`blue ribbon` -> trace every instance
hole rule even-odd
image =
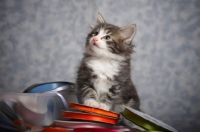
[[[68,82],[48,82],[50,83],[36,84],[31,86],[24,91],[24,93],[55,93],[59,96],[62,101],[65,108],[68,109],[68,104],[67,102],[63,96],[63,95],[59,93],[60,91],[67,90],[70,86],[75,87],[75,84]],[[75,91],[75,88],[74,89]]]

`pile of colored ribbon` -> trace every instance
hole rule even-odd
[[[76,132],[115,132],[132,131],[132,132],[137,129],[133,129],[123,126],[121,126],[117,125],[119,120],[119,117],[120,115],[116,113],[97,108],[90,107],[83,105],[71,103],[70,102],[69,107],[72,111],[62,111],[62,120],[55,120],[53,124],[50,126],[43,129],[42,132],[67,132],[71,131]]]
[[[42,124],[38,127],[18,119],[14,113],[12,116],[13,111],[7,107],[11,103],[5,104],[4,102],[0,102],[2,107],[0,110],[1,114],[0,121],[0,125],[4,122],[3,126],[9,126],[9,129],[16,130],[16,128],[22,132],[24,132],[28,129],[22,129],[25,128],[30,128],[32,132],[47,132],[105,132],[141,132],[141,130],[118,125],[120,115],[116,113],[97,108],[90,107],[83,105],[78,104],[77,97],[75,93],[75,84],[68,82],[51,82],[49,83],[35,84],[26,89],[23,93],[55,93],[60,99],[63,105],[65,110],[61,112],[61,116],[60,120],[56,120],[52,118],[51,126],[47,126],[44,128],[40,128],[46,125]],[[128,107],[121,113],[122,117],[142,128],[143,131],[154,132],[178,132],[174,128],[148,115]],[[46,107],[53,112],[54,110],[51,101]],[[61,93],[63,90],[68,98],[64,98]],[[23,102],[24,101],[19,101],[19,105]],[[76,102],[69,104],[66,102]],[[11,120],[6,120],[8,119],[13,119]],[[13,124],[12,120],[14,120]],[[69,100],[72,99],[73,101]],[[25,126],[27,127],[20,127]]]

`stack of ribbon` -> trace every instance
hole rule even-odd
[[[71,131],[76,132],[125,132],[156,132],[178,132],[177,130],[159,120],[156,119],[148,115],[128,107],[126,107],[124,111],[121,114],[123,117],[133,123],[139,127],[143,128],[141,129],[131,128],[124,126],[122,126],[118,125],[120,115],[116,113],[110,111],[106,111],[102,109],[90,107],[83,105],[73,103],[69,103],[69,108],[73,111],[62,111],[62,120],[55,120],[53,124],[49,127],[44,128],[41,132],[67,132]]]
[[[123,126],[117,125],[119,121],[119,117],[120,115],[116,113],[97,108],[90,107],[83,105],[72,103],[71,104],[70,102],[69,107],[72,111],[62,111],[62,120],[55,120],[53,124],[49,127],[44,128],[42,131],[43,132],[66,132],[70,131],[77,132],[103,132],[101,131],[108,132],[118,132],[129,131],[136,132],[137,129],[130,128]]]

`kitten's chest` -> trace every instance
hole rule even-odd
[[[113,80],[115,75],[117,75],[118,74],[120,70],[120,66],[119,62],[115,61],[116,60],[98,59],[95,59],[87,61],[87,63],[86,63],[93,71],[92,75],[93,74],[98,76],[98,78],[103,79],[109,79]]]
[[[109,88],[111,88],[116,82],[114,80],[114,76],[118,74],[120,70],[120,66],[119,62],[113,60],[99,59],[91,59],[86,62],[87,66],[91,68],[93,70],[92,75],[98,76],[97,77],[92,79],[91,82],[92,80],[93,85],[97,92],[97,95],[101,96],[102,93],[108,92]]]

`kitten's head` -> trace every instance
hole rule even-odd
[[[115,59],[119,59],[130,58],[131,54],[133,51],[133,46],[131,43],[136,31],[136,27],[134,24],[121,28],[120,28],[116,26],[105,22],[101,14],[98,14],[98,18],[97,21],[96,26],[92,27],[92,31],[88,34],[86,44],[86,53],[94,56],[101,57],[105,57]]]

